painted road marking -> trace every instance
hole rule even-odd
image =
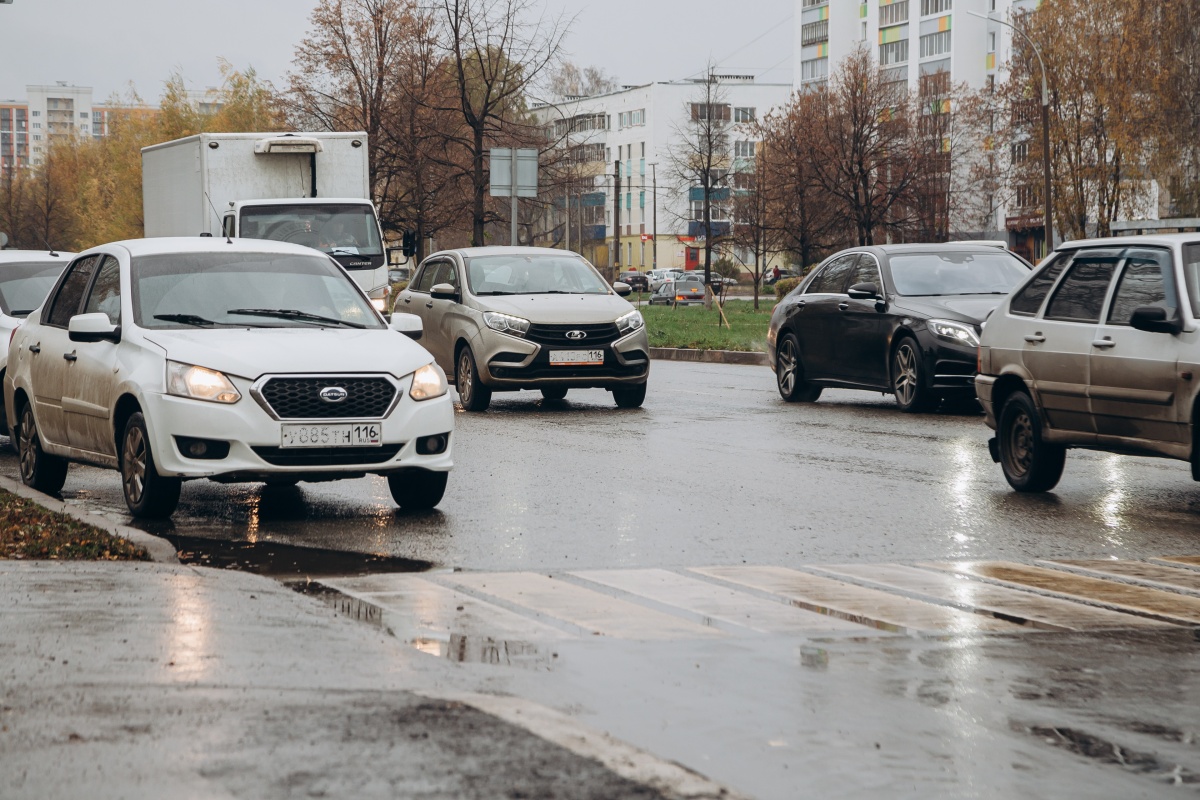
[[[776,634],[796,634],[838,631],[866,632],[862,626],[842,619],[806,610],[784,603],[759,597],[728,587],[661,569],[581,571],[568,574],[685,611],[759,633]]]
[[[936,605],[790,569],[777,567],[709,567],[690,570],[697,573],[787,598],[800,607],[887,630],[914,633],[949,633],[1012,632],[1021,629],[1016,624],[944,606]]]
[[[687,639],[715,638],[725,636],[723,632],[599,592],[536,573],[462,573],[440,574],[437,579],[479,595],[494,597],[544,616],[570,623],[598,635],[636,640]]]
[[[1194,570],[1164,566],[1135,561],[1113,560],[1060,560],[1045,562],[1049,565],[1063,565],[1086,571],[1125,578],[1150,585],[1154,588],[1195,593],[1200,591],[1200,572]]]
[[[964,575],[932,571],[892,564],[819,566],[823,571],[922,595],[979,613],[995,615],[1018,622],[1027,621],[1034,627],[1055,630],[1122,629],[1146,627],[1173,627],[1168,623],[1007,587],[998,586],[971,579]]]
[[[1200,598],[1139,586],[1038,567],[1006,562],[963,562],[931,564],[934,568],[996,581],[1003,584],[1028,587],[1127,610],[1132,612],[1153,615],[1165,620],[1190,625],[1200,622]]]

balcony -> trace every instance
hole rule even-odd
[[[711,221],[710,224],[714,238],[720,238],[730,235],[732,223],[728,221]],[[705,226],[703,221],[697,221],[693,220],[688,222],[688,231],[687,235],[691,237],[702,238],[705,236]]]

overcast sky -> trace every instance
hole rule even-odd
[[[295,44],[304,36],[315,0],[17,0],[0,6],[0,99],[24,99],[26,85],[64,82],[93,88],[96,102],[126,91],[131,82],[145,101],[156,102],[171,71],[181,71],[189,88],[201,89],[219,85],[218,58],[224,57],[240,70],[252,65],[262,77],[279,84],[291,65]],[[625,84],[684,78],[702,70],[709,57],[719,61],[722,72],[755,74],[762,81],[792,82],[793,0],[751,0],[744,5],[726,0],[542,0],[548,14],[578,15],[564,46],[570,58],[581,66],[599,66]]]

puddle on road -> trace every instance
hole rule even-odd
[[[1083,731],[1066,727],[1026,726],[1014,723],[1013,729],[1031,734],[1047,744],[1107,764],[1118,766],[1131,773],[1148,776],[1171,785],[1200,785],[1200,774],[1187,769],[1181,765],[1159,760],[1154,754],[1134,750]]]
[[[427,571],[434,566],[431,562],[395,557],[297,546],[272,542],[234,541],[158,533],[176,548],[181,563],[217,568],[241,570],[277,579],[286,583],[303,582],[315,578],[341,576],[361,576],[370,574]]]
[[[558,653],[540,646],[524,642],[497,640],[490,637],[452,634],[445,638],[424,637],[412,640],[409,644],[422,652],[459,663],[472,663],[519,667],[529,669],[549,669],[557,663]]]

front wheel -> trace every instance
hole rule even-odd
[[[1042,438],[1042,424],[1031,397],[1023,392],[1017,392],[1008,398],[1001,409],[997,429],[997,440],[1002,470],[1011,487],[1019,492],[1045,492],[1055,487],[1061,478],[1065,464],[1065,447],[1045,442]]]
[[[489,389],[482,384],[470,346],[463,346],[459,354],[456,365],[456,386],[463,409],[468,411],[479,412],[485,411],[489,407],[492,393]]]
[[[443,498],[448,480],[448,472],[437,472],[421,470],[392,474],[387,477],[389,488],[394,500],[403,510],[427,510],[436,506]]]
[[[613,396],[617,406],[620,408],[638,408],[643,405],[646,395],[648,383],[644,382],[633,386],[625,386],[612,389]]]
[[[21,409],[17,425],[17,448],[22,482],[30,487],[47,494],[57,494],[62,488],[67,477],[68,463],[65,459],[45,453],[41,446],[40,439],[30,402],[26,404]]]
[[[541,393],[544,399],[554,401],[562,401],[567,395],[568,391],[568,387],[549,387],[541,389]]]
[[[777,388],[782,398],[788,402],[815,402],[822,394],[822,387],[814,385],[804,380],[802,367],[799,356],[799,343],[792,334],[786,334],[780,342],[776,355],[776,366]]]
[[[139,518],[159,519],[169,517],[178,505],[182,482],[181,478],[163,476],[158,473],[155,463],[145,420],[142,412],[136,412],[127,421],[122,439],[120,466],[124,496],[128,507],[133,516]]]
[[[906,336],[900,341],[893,354],[891,376],[894,396],[901,411],[911,413],[917,413],[931,410],[939,401],[926,386],[924,364],[920,348],[915,340]]]

